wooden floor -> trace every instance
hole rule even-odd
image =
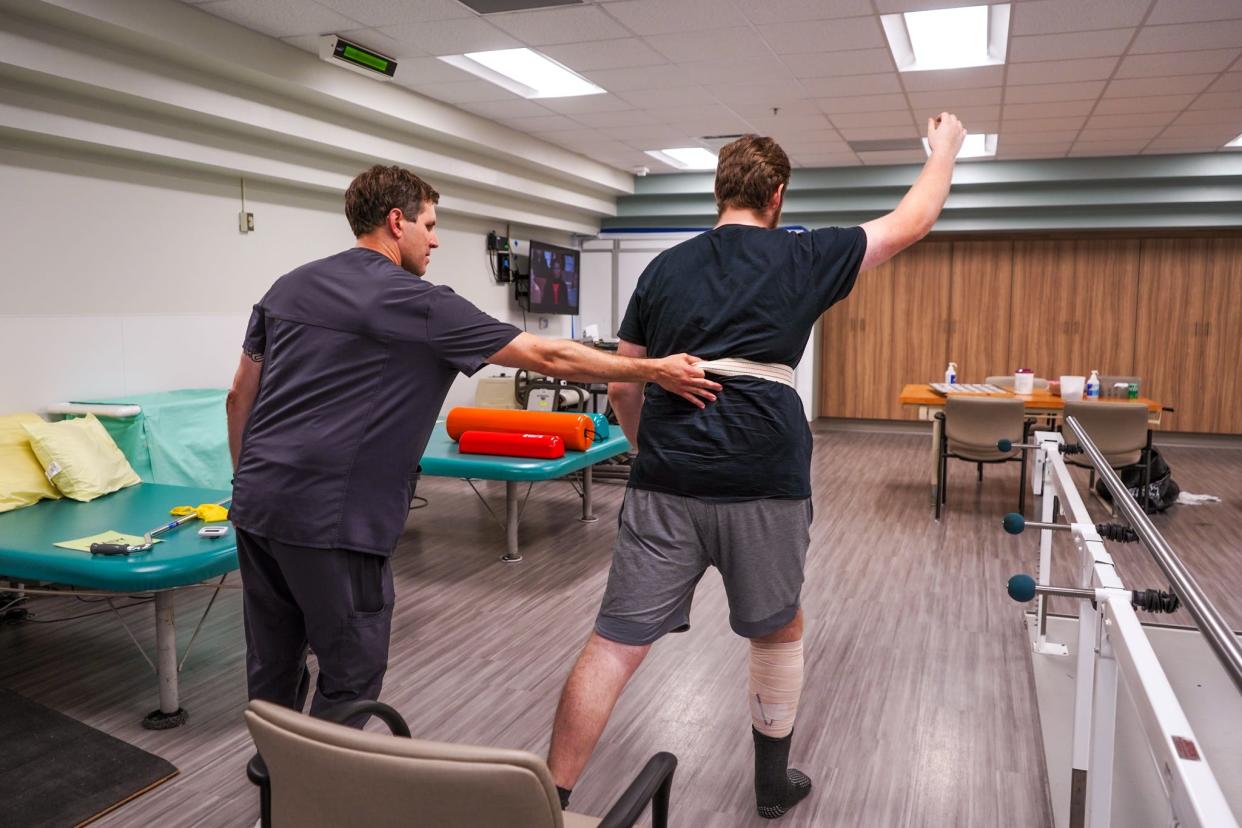
[[[813,796],[777,824],[788,826],[1041,826],[1050,824],[1038,724],[1020,608],[1005,597],[1003,583],[1015,571],[1033,571],[1036,539],[1005,536],[998,519],[1016,506],[1017,466],[989,467],[980,487],[969,464],[951,465],[948,513],[937,525],[927,503],[927,435],[833,430],[821,422],[815,426],[815,521],[803,600],[808,618],[806,681],[792,757],[815,781]],[[424,479],[420,491],[431,505],[413,513],[395,560],[398,606],[384,699],[405,714],[417,736],[545,751],[559,687],[592,623],[607,573],[621,487],[598,486],[599,523],[579,523],[574,492],[567,483],[536,484],[523,521],[524,563],[501,564],[503,534],[462,481]],[[111,614],[58,623],[0,627],[0,684],[166,758],[182,770],[178,778],[99,821],[99,826],[250,826],[257,815],[257,798],[242,769],[252,749],[240,715],[245,702],[240,597],[234,590],[220,597],[180,678],[189,725],[167,733],[143,731],[138,720],[156,704],[155,679]],[[769,825],[753,815],[745,643],[730,634],[720,578],[711,572],[698,589],[690,632],[658,643],[623,698],[574,797],[574,810],[601,815],[650,753],[669,749],[680,757],[674,794],[674,825],[699,827]],[[1178,508],[1156,520],[1232,624],[1242,628],[1242,574],[1234,531],[1242,515],[1242,449],[1168,448],[1166,456],[1182,488],[1224,497],[1222,504]],[[1159,586],[1158,572],[1139,547],[1116,555],[1129,586]],[[73,615],[99,608],[55,597],[30,603],[41,620]],[[183,647],[206,595],[192,591],[177,597]],[[149,605],[123,610],[148,648],[153,645]],[[483,490],[499,505],[504,485],[488,483]]]

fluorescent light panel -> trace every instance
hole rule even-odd
[[[1242,147],[1242,134],[1237,137],[1225,145],[1227,147]]]
[[[594,84],[551,58],[527,48],[509,49],[467,53],[463,55],[441,56],[441,60],[528,99],[579,96],[605,93],[604,89]]]
[[[1003,64],[1006,58],[1010,4],[995,4],[927,11],[882,15],[881,20],[899,71],[919,71]]]
[[[717,163],[717,156],[704,148],[698,147],[686,147],[647,151],[646,154],[668,165],[680,170],[715,170]]]
[[[959,152],[957,158],[962,159],[989,157],[995,157],[998,140],[998,135],[994,134],[972,133],[967,135]],[[931,150],[928,140],[924,137],[923,143],[926,152],[930,156]]]

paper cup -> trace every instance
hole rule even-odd
[[[1063,400],[1068,400],[1077,401],[1082,399],[1086,378],[1083,376],[1061,375],[1060,380],[1061,396]]]

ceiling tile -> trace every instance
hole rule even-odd
[[[1210,92],[1242,91],[1242,72],[1231,72],[1223,75],[1207,89]]]
[[[915,150],[906,151],[886,151],[857,153],[863,164],[871,166],[902,164],[921,164],[926,162],[927,156],[923,151]]]
[[[783,142],[781,146],[788,154],[803,154],[852,153],[847,143],[843,139],[835,138],[831,140],[804,140]]]
[[[877,74],[803,79],[800,84],[811,95],[817,97],[837,97],[897,93],[902,92],[902,87],[895,71]]]
[[[250,0],[217,0],[217,2],[202,3],[198,8],[210,14],[233,22],[252,30],[276,37],[322,34],[362,28],[361,22],[337,13],[310,0],[268,0],[262,3],[255,3]]]
[[[316,0],[320,4],[369,26],[377,26],[454,18],[474,17],[474,12],[455,0]]]
[[[1149,25],[1200,21],[1219,20],[1242,17],[1242,5],[1235,0],[1157,0],[1147,21]]]
[[[872,14],[873,10],[870,0],[833,0],[829,3],[822,0],[738,0],[737,4],[744,14],[754,23],[763,24],[825,19],[826,18],[860,16]]]
[[[611,133],[611,129],[619,126],[636,125],[657,125],[662,122],[653,113],[643,110],[618,110],[610,111],[575,113],[571,118],[584,126],[599,129],[606,129]]]
[[[1009,86],[1050,83],[1073,82],[1106,79],[1112,76],[1113,71],[1119,61],[1116,57],[1104,57],[1054,61],[1040,61],[1025,63],[1014,63],[1009,66],[1006,81]]]
[[[477,103],[464,103],[460,108],[473,113],[496,121],[512,119],[548,117],[553,117],[549,111],[534,101],[520,98]]]
[[[1037,118],[1048,118],[1053,119],[1068,116],[1085,115],[1089,113],[1094,105],[1094,101],[1066,101],[1062,102],[1052,102],[1021,104],[1005,104],[1003,110],[1003,116],[1006,121],[1010,119]]]
[[[489,15],[488,20],[503,31],[527,44],[534,46],[624,38],[630,35],[629,31],[595,6],[567,7]]]
[[[577,72],[583,72],[591,70],[637,67],[668,63],[665,58],[637,37],[586,43],[555,45],[539,50]]]
[[[746,121],[730,113],[722,113],[714,116],[698,119],[671,122],[667,125],[674,127],[694,136],[743,134],[750,128]]]
[[[905,126],[913,124],[913,117],[908,109],[887,111],[855,113],[838,113],[832,116],[832,123],[841,128],[892,126],[896,125]]]
[[[952,112],[965,107],[1000,104],[1002,100],[1002,87],[993,87],[984,89],[911,92],[907,95],[911,106],[916,112],[923,111],[938,113],[942,111]]]
[[[857,141],[891,139],[921,139],[922,133],[912,125],[907,128],[898,126],[842,128],[838,130],[847,141]]]
[[[1036,35],[1138,26],[1142,22],[1149,3],[1145,0],[1061,0],[1032,0],[1028,2],[1014,3],[1011,7],[1011,36]]]
[[[790,118],[809,115],[823,115],[815,99],[808,98],[791,101],[782,101],[775,104],[779,111],[775,117],[772,113],[772,107],[766,103],[738,103],[731,101],[723,101],[738,115],[748,120],[755,119],[776,118]]]
[[[979,5],[981,0],[876,0],[876,9],[882,14],[941,9]]]
[[[835,136],[832,125],[824,114],[790,116],[783,116],[763,118],[746,118],[747,122],[760,134],[773,136],[783,144],[791,140],[826,140],[828,136]]]
[[[1145,26],[1139,33],[1130,49],[1130,54],[1185,51],[1224,48],[1236,48],[1242,41],[1242,20],[1223,21],[1180,24],[1160,26]]]
[[[900,73],[900,78],[906,90],[913,91],[928,91],[973,89],[1003,86],[1005,66],[987,66],[958,69],[936,70]]]
[[[1005,103],[1026,103],[1063,100],[1084,100],[1098,98],[1106,85],[1105,80],[1070,83],[1037,84],[1017,86],[1007,89],[1004,97]]]
[[[831,117],[839,113],[890,111],[896,109],[908,108],[909,104],[904,94],[887,94],[885,95],[857,96],[822,98],[817,101],[822,111]]]
[[[1194,100],[1195,96],[1190,94],[1181,95],[1155,95],[1142,97],[1124,98],[1104,98],[1100,100],[1095,110],[1095,114],[1142,113],[1149,112],[1176,112],[1182,110]]]
[[[1063,129],[1045,132],[1032,132],[1012,127],[1016,123],[1024,123],[1011,121],[1006,123],[999,135],[1007,145],[1017,144],[1030,145],[1064,144],[1068,146],[1078,135],[1080,130],[1076,128],[1072,129]]]
[[[717,99],[703,86],[695,85],[680,87],[664,87],[645,89],[623,90],[615,94],[638,108],[669,108],[685,105],[694,105],[705,102],[712,102]]]
[[[563,115],[550,114],[534,117],[512,118],[505,119],[505,123],[515,129],[529,133],[538,133],[581,128],[581,124]],[[479,107],[475,104],[470,106]]]
[[[785,82],[771,82],[759,84],[731,84],[711,85],[707,87],[719,101],[731,106],[738,105],[758,104],[769,108],[790,102],[806,99],[806,92],[799,84]]]
[[[1171,123],[1176,115],[1173,111],[1162,113],[1134,113],[1094,115],[1089,118],[1087,125],[1088,129],[1107,128],[1142,127],[1154,126],[1163,127]]]
[[[1131,39],[1135,29],[1113,29],[1097,31],[1018,37],[1011,38],[1008,50],[1008,59],[1010,63],[1037,61],[1059,60],[1122,55]]]
[[[614,138],[644,149],[649,149],[678,146],[680,142],[686,141],[690,136],[683,132],[663,124],[645,124],[643,125],[629,125],[612,128],[608,131]]]
[[[1065,157],[1066,151],[1041,151],[1036,148],[1027,149],[1020,147],[1010,149],[998,146],[996,158],[1000,160],[1029,160],[1059,158]]]
[[[1222,146],[1242,132],[1242,128],[1237,125],[1222,124],[1212,125],[1190,124],[1186,125],[1171,125],[1161,133],[1160,138],[1202,138],[1213,142],[1218,146]]]
[[[826,20],[763,24],[756,27],[774,52],[780,55],[811,52],[851,50],[886,47],[887,42],[877,16],[866,16]]]
[[[1165,95],[1188,93],[1197,93],[1205,89],[1215,79],[1215,75],[1182,75],[1168,77],[1121,79],[1111,81],[1102,97],[1108,98]]]
[[[1089,156],[1123,156],[1139,154],[1146,145],[1147,141],[1117,141],[1089,142],[1079,141],[1074,144],[1070,153],[1072,157]]]
[[[1199,139],[1158,139],[1149,144],[1142,152],[1143,155],[1156,154],[1180,154],[1200,152],[1212,152],[1220,150],[1221,148],[1209,142]]]
[[[835,153],[819,154],[813,153],[799,155],[791,159],[793,163],[807,169],[847,166],[857,166],[860,162],[856,155],[850,151],[843,153]]]
[[[743,55],[753,51],[758,45],[754,31],[750,26],[725,29],[714,29],[709,31],[689,32],[648,36],[644,39],[647,44],[671,60],[681,63],[702,60],[718,59],[733,55]]]
[[[747,25],[747,20],[730,0],[679,0],[672,2],[665,0],[623,0],[605,4],[602,8],[637,35],[650,35]]]
[[[632,91],[655,90],[674,85],[682,88],[693,85],[692,82],[678,75],[672,67],[668,65],[660,55],[651,50],[650,54],[658,63],[642,66],[577,70],[590,80],[611,92],[623,93]],[[557,47],[542,50],[551,55],[551,50]]]
[[[1158,135],[1164,127],[1160,124],[1135,127],[1092,128],[1084,128],[1078,137],[1078,142],[1129,141],[1150,141]]]
[[[614,95],[605,93],[592,95],[540,99],[541,105],[554,112],[570,115],[581,113],[627,110],[633,108],[628,102]]]
[[[438,56],[460,54],[468,52],[522,47],[522,43],[506,34],[485,20],[474,17],[412,23],[404,23],[380,27],[380,31],[397,41],[415,46],[424,52]]]
[[[846,76],[863,75],[884,72],[895,72],[895,66],[888,48],[850,50],[827,53],[819,52],[792,54],[785,54],[780,58],[796,78],[816,78],[829,77],[838,78]]]
[[[441,83],[402,82],[402,84],[420,93],[453,104],[514,100],[519,98],[501,87],[483,80],[472,80],[463,82]]]
[[[1203,93],[1189,106],[1191,110],[1236,108],[1242,100],[1242,96],[1231,92]]]
[[[656,117],[657,121],[666,124],[692,122],[698,120],[709,120],[732,119],[742,122],[738,116],[722,104],[705,102],[694,106],[685,106],[662,109],[653,108],[648,110]]]
[[[1086,115],[1061,117],[1052,119],[1029,119],[1006,117],[1002,123],[1002,130],[1004,134],[1011,137],[1026,135],[1030,136],[1031,140],[1041,140],[1051,135],[1061,134],[1068,139],[1072,139],[1084,125],[1087,119]]]
[[[1234,103],[1236,108],[1230,109],[1221,108],[1201,109],[1194,109],[1188,110],[1178,115],[1174,123],[1178,125],[1189,124],[1230,124],[1236,126],[1242,133],[1242,99]]]
[[[720,83],[756,83],[772,81],[787,81],[792,85],[794,81],[785,65],[774,56],[768,56],[760,53],[741,57],[679,63],[673,68],[671,77],[683,83],[715,84]]]
[[[1242,49],[1224,49],[1138,55],[1130,55],[1122,59],[1115,77],[1122,78],[1161,77],[1173,75],[1184,75],[1221,72],[1228,68],[1242,53]]]
[[[1071,148],[1073,141],[1069,140],[1055,142],[1025,143],[1010,142],[1002,139],[997,142],[997,155],[1000,156],[1015,153],[1065,153]]]

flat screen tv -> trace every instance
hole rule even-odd
[[[529,244],[529,273],[525,290],[518,289],[517,298],[522,307],[533,313],[579,315],[580,265],[580,251],[532,240]]]

